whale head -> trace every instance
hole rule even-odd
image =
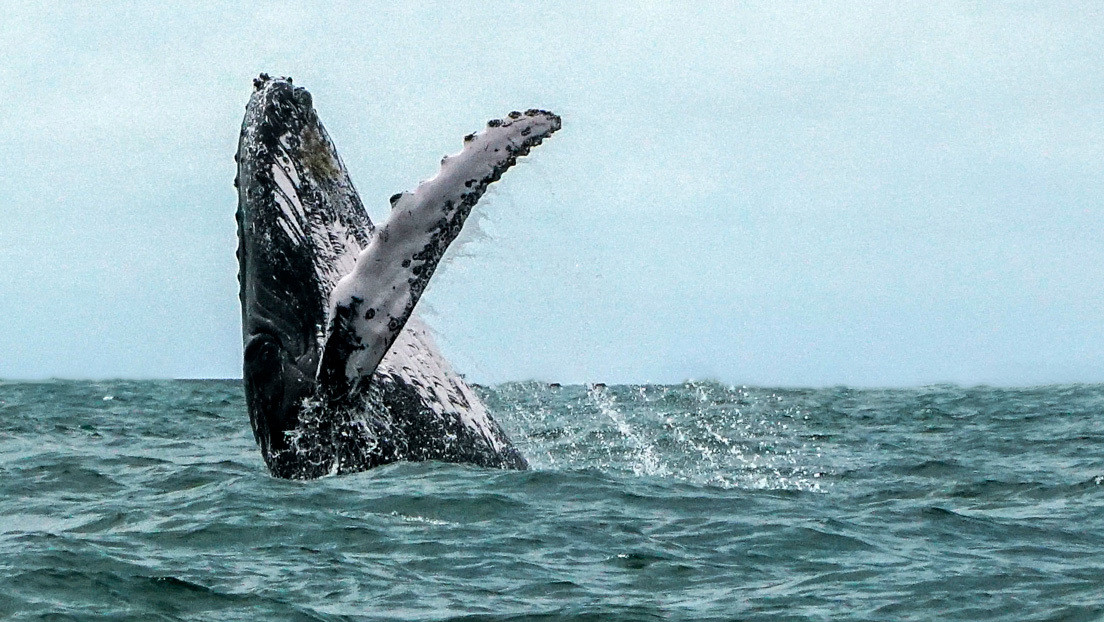
[[[350,270],[361,247],[367,244],[372,227],[333,144],[315,112],[310,94],[287,78],[270,78],[264,73],[254,81],[254,91],[247,106],[236,157],[239,172],[235,181],[238,190],[239,278],[244,344],[243,378],[253,431],[266,457],[284,447],[285,432],[294,428],[305,400],[313,396],[326,316],[327,299],[337,280]]]

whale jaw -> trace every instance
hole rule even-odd
[[[244,351],[243,377],[252,428],[269,470],[278,477],[305,478],[362,470],[397,460],[437,460],[523,470],[528,465],[472,389],[452,370],[413,311],[437,264],[482,193],[522,156],[561,126],[558,116],[539,110],[511,113],[508,119],[491,121],[484,131],[466,137],[462,151],[443,160],[440,173],[413,191],[392,196],[392,216],[378,229],[371,223],[329,136],[319,120],[310,94],[287,79],[271,79],[263,73],[247,106],[238,149],[238,253]]]

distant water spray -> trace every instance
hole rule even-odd
[[[671,474],[666,466],[661,462],[653,444],[646,439],[642,432],[635,431],[623,414],[617,407],[617,398],[604,387],[587,386],[587,397],[597,406],[598,410],[612,421],[617,430],[629,446],[633,459],[631,463],[634,474],[639,475],[650,475],[665,476]]]
[[[631,473],[638,476],[669,478],[730,488],[821,490],[822,456],[803,429],[804,415],[800,405],[770,390],[733,388],[709,382],[689,382],[681,385],[589,386],[551,387],[542,383],[510,383],[487,393],[488,404],[507,426],[534,468],[552,470],[597,470]]]

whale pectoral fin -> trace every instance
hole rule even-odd
[[[419,185],[414,191],[395,195],[391,199],[393,210],[389,219],[358,257],[353,271],[339,281],[330,298],[329,328],[319,367],[318,380],[323,393],[335,398],[344,395],[361,379],[370,377],[405,325],[447,247],[458,235],[469,212],[489,186],[531,149],[560,128],[560,117],[546,111],[530,110],[524,113],[514,112],[507,119],[490,121],[486,130],[466,136],[462,152],[445,158],[437,175]]]

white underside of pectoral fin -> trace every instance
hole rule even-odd
[[[324,385],[350,385],[373,373],[404,327],[444,252],[459,233],[469,212],[488,187],[529,150],[560,128],[560,117],[544,111],[530,110],[524,113],[511,113],[508,119],[491,121],[485,130],[465,137],[464,147],[459,153],[443,158],[438,174],[411,191],[392,196],[392,214],[357,258],[354,270],[339,281],[330,298],[328,337],[319,370],[319,378]]]

